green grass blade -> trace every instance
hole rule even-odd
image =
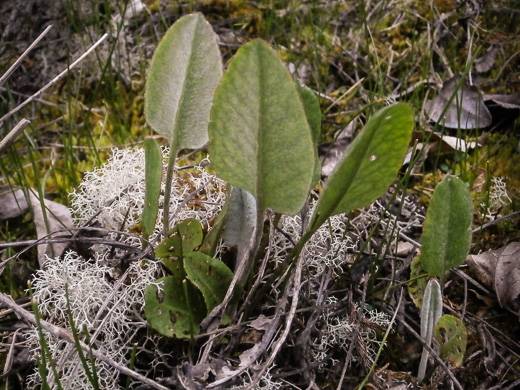
[[[263,41],[256,39],[240,48],[231,62],[216,91],[209,130],[210,134],[210,149],[212,165],[219,176],[232,185],[250,192],[258,201],[262,209],[270,208],[277,212],[289,214],[295,214],[301,209],[308,195],[314,170],[315,153],[310,128],[305,115],[305,111],[295,83],[276,52]]]

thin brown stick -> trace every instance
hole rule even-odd
[[[18,123],[0,142],[0,153],[12,143],[16,138],[31,122],[25,118],[22,118]]]
[[[79,344],[86,353],[91,354],[97,359],[104,362],[122,373],[131,377],[155,389],[162,390],[168,390],[168,388],[116,362],[96,350],[90,349],[92,348],[79,340]],[[34,314],[24,309],[20,306],[8,295],[0,293],[0,302],[11,308],[16,315],[21,319],[35,326],[37,323],[36,318]],[[41,319],[39,321],[42,328],[53,335],[69,343],[74,344],[75,342],[73,336],[67,330]]]
[[[49,25],[34,41],[21,55],[11,66],[0,78],[0,85],[2,85],[16,69],[23,61],[25,58],[29,53],[41,40],[48,33],[52,27],[52,25]]]
[[[463,390],[463,388],[454,375],[444,362],[436,352],[436,351],[429,346],[424,340],[404,319],[397,317],[400,323],[404,325],[411,334],[419,341],[423,344],[424,347],[437,362],[450,378],[457,389]]]
[[[1,123],[13,115],[24,107],[36,98],[40,96],[44,92],[62,78],[69,73],[70,70],[72,69],[87,56],[109,36],[106,32],[100,39],[96,42],[84,53],[64,70],[54,78],[42,88],[28,98],[23,102],[16,107],[0,118],[0,123]]]

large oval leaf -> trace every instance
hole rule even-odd
[[[209,24],[202,15],[197,13],[182,17],[168,30],[155,51],[147,79],[145,97],[145,113],[148,124],[156,131],[172,140],[174,137],[176,146],[180,148],[198,148],[205,144],[208,139],[207,129],[214,92],[222,75],[222,62],[216,39],[216,35]]]
[[[362,131],[354,140],[346,152],[342,160],[337,166],[329,178],[318,201],[308,231],[315,231],[328,218],[333,215],[353,210],[368,205],[384,193],[395,178],[398,171],[401,166],[408,147],[413,126],[413,111],[407,104],[398,104],[380,110],[370,118]]]
[[[468,253],[471,241],[472,203],[468,187],[465,183],[456,177],[447,174],[441,183],[437,185],[431,199],[422,233],[421,261],[424,269],[432,275],[439,277],[444,277],[446,272],[451,268],[464,263]]]
[[[294,214],[300,210],[306,200],[311,184],[315,158],[311,132],[297,87],[276,52],[261,40],[255,40],[241,47],[230,63],[215,94],[209,130],[210,136],[210,149],[212,165],[219,176],[232,185],[250,192],[260,203],[262,209],[270,208],[279,213]]]

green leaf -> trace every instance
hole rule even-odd
[[[433,336],[434,329],[442,315],[442,295],[440,285],[436,279],[429,280],[425,290],[421,310],[421,336],[430,347]],[[429,353],[424,347],[419,367],[418,378],[420,381],[424,380]]]
[[[144,311],[148,322],[154,329],[163,335],[169,337],[188,338],[199,334],[199,325],[206,314],[205,306],[200,292],[188,281],[184,278],[177,275],[159,279],[145,288],[145,302]]]
[[[229,66],[216,91],[209,129],[211,162],[218,175],[232,185],[250,192],[258,201],[262,209],[270,208],[278,213],[295,214],[301,209],[308,195],[314,170],[315,153],[310,128],[305,116],[305,111],[296,86],[277,53],[261,40],[253,40],[239,49]]]
[[[356,137],[327,181],[316,206],[309,228],[310,232],[316,231],[326,219],[333,215],[353,210],[368,205],[384,193],[395,178],[398,171],[402,164],[407,150],[414,124],[413,119],[413,111],[407,104],[399,104],[379,110],[370,118],[361,133]]]
[[[449,315],[443,315],[440,319],[434,331],[435,338],[441,346],[440,353],[441,358],[451,363],[452,366],[457,367],[462,364],[467,344],[467,331],[462,321],[456,317]]]
[[[229,201],[227,200],[219,213],[212,224],[211,228],[204,238],[204,240],[199,249],[198,252],[203,253],[211,257],[213,257],[216,253],[218,245],[219,246],[225,227],[227,219],[229,205]]]
[[[319,139],[321,132],[321,113],[319,101],[315,94],[308,88],[300,84],[298,84],[300,94],[304,107],[307,120],[311,129],[311,133],[315,152],[315,162],[314,173],[312,182],[312,186],[316,185],[321,178],[321,163],[317,151]]]
[[[186,253],[192,252],[194,250],[202,243],[203,236],[202,227],[199,221],[195,219],[186,219],[175,226],[169,231],[167,236],[157,247],[155,251],[156,257],[161,259],[167,268],[175,275],[184,275],[182,260]]]
[[[145,100],[145,113],[148,124],[157,132],[165,136],[179,148],[199,148],[207,142],[209,117],[215,90],[222,75],[223,69],[220,53],[215,34],[210,25],[200,13],[183,16],[168,30],[158,46],[153,56],[146,83]]]
[[[414,303],[418,308],[421,308],[426,287],[427,283],[427,272],[422,268],[422,264],[419,255],[412,260],[410,267],[410,280],[407,284],[408,292]]]
[[[208,314],[216,306],[222,302],[233,277],[232,271],[223,263],[219,260],[197,252],[192,252],[184,256],[184,268],[189,279],[193,284],[199,288],[204,298]]]
[[[146,183],[145,190],[145,198],[143,211],[141,221],[142,219],[143,232],[146,239],[149,236],[153,233],[155,227],[159,204],[159,197],[160,193],[163,167],[162,162],[162,153],[156,141],[152,139],[147,139],[144,141],[145,157],[145,179]]]
[[[422,235],[421,260],[424,269],[432,275],[439,277],[444,277],[446,272],[451,268],[464,263],[468,253],[471,241],[472,203],[468,187],[462,180],[448,174],[436,187],[428,209]]]

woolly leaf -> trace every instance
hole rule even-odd
[[[472,203],[468,187],[465,183],[456,177],[448,175],[436,187],[430,202],[423,228],[421,254],[422,267],[432,275],[439,277],[444,277],[446,272],[451,268],[464,263],[468,253],[471,241]]]
[[[254,40],[240,48],[230,63],[216,91],[212,110],[209,129],[212,166],[219,176],[235,187],[241,188],[252,194],[260,204],[262,209],[270,208],[279,213],[294,214],[301,209],[307,197],[311,184],[314,168],[315,155],[310,127],[306,119],[304,108],[295,83],[276,52],[261,40]]]
[[[148,124],[157,132],[165,136],[178,148],[199,148],[207,142],[209,117],[215,90],[222,75],[222,62],[215,34],[210,25],[201,14],[197,13],[184,16],[171,26],[159,44],[153,56],[146,83],[145,100],[145,113]]]
[[[238,247],[238,252],[242,253],[247,248],[250,246],[250,242],[253,235],[257,219],[256,212],[257,212],[255,199],[251,194],[246,191],[236,187],[234,187],[231,192],[227,221],[224,233],[224,240],[227,245]]]
[[[145,155],[145,198],[142,219],[143,232],[146,239],[149,236],[153,233],[155,227],[159,204],[159,198],[161,186],[162,174],[162,153],[156,141],[152,139],[146,139],[144,143]]]
[[[429,346],[431,345],[434,329],[442,315],[442,295],[440,285],[436,279],[431,279],[428,283],[425,290],[421,310],[421,336]],[[424,378],[429,354],[425,347],[423,350],[419,367],[418,378],[421,382]]]
[[[315,208],[309,227],[309,232],[314,232],[330,216],[349,211],[368,205],[384,193],[395,178],[397,173],[403,162],[408,146],[413,128],[413,111],[407,104],[398,104],[379,110],[370,118],[362,131],[354,140],[346,152],[342,160],[337,166],[327,181]]]
[[[312,183],[313,186],[318,183],[321,177],[321,163],[317,151],[319,139],[321,132],[321,113],[319,101],[315,94],[308,88],[302,85],[299,85],[299,91],[304,107],[307,120],[310,126],[315,154],[314,173]]]

